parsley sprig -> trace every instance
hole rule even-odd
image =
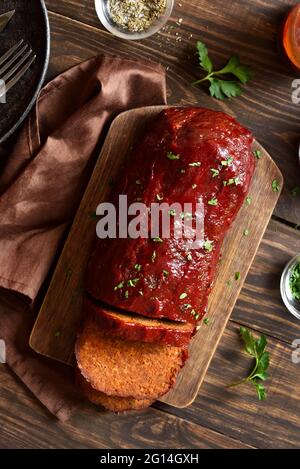
[[[250,383],[254,385],[258,396],[259,400],[266,400],[266,391],[265,387],[263,383],[268,377],[267,370],[269,367],[269,353],[265,351],[267,344],[267,338],[263,335],[258,339],[256,340],[251,332],[246,327],[240,327],[240,334],[243,340],[245,345],[245,349],[246,353],[255,359],[255,365],[252,371],[248,377],[240,381],[229,386],[229,388],[238,386],[246,383]]]
[[[213,62],[209,56],[206,45],[199,40],[197,43],[197,51],[199,58],[200,68],[207,73],[205,77],[194,82],[193,85],[201,84],[207,81],[210,83],[209,91],[212,96],[220,100],[240,96],[243,92],[241,84],[245,85],[252,77],[252,72],[248,66],[241,64],[240,59],[238,55],[233,55],[222,69],[218,71],[214,70]]]

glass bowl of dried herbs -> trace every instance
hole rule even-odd
[[[95,6],[98,17],[105,28],[114,35],[124,39],[135,40],[140,40],[149,37],[159,31],[166,23],[171,16],[174,5],[174,0],[95,0]]]
[[[285,305],[291,314],[292,313],[296,318],[300,319],[300,253],[288,263],[283,272],[281,279],[281,283],[280,287],[281,291],[281,295]]]

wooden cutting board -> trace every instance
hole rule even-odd
[[[30,338],[30,345],[38,353],[70,365],[74,365],[74,343],[81,319],[81,309],[83,293],[83,284],[85,272],[95,234],[96,220],[93,215],[99,203],[107,201],[111,188],[111,184],[124,160],[129,156],[132,146],[151,121],[164,107],[157,106],[128,111],[118,116],[112,124],[85,194],[76,216]],[[214,289],[210,297],[208,311],[209,325],[202,323],[199,331],[192,341],[190,348],[190,358],[180,374],[176,386],[162,400],[166,403],[180,408],[190,405],[196,397],[237,299],[280,194],[272,190],[272,181],[277,180],[282,188],[283,178],[279,170],[269,155],[259,144],[255,143],[252,150],[259,149],[262,155],[257,164],[249,194],[252,198],[252,202],[249,206],[245,203],[227,235],[223,248],[223,260],[218,271]],[[241,272],[240,281],[235,279],[235,272]],[[247,237],[244,233],[245,229],[250,233]]]

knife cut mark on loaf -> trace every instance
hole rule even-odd
[[[84,311],[86,315],[91,315],[102,328],[113,335],[127,340],[140,342],[157,343],[180,347],[188,345],[194,333],[195,329],[194,325],[187,323],[181,323],[165,320],[157,320],[141,316],[134,313],[127,313],[124,311],[119,311],[94,301],[88,298],[84,298]]]

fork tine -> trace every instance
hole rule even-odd
[[[28,49],[28,44],[26,44],[16,53],[18,54],[13,55],[13,57],[8,61],[5,64],[0,70],[0,79],[2,75],[20,56],[26,51],[27,47]]]
[[[30,56],[32,53],[32,49],[30,49],[13,67],[9,70],[8,71],[1,79],[5,82],[14,75],[14,74],[21,66]]]
[[[36,55],[32,55],[29,59],[18,72],[10,81],[1,87],[0,88],[0,98],[16,84],[22,77],[30,67],[36,59]]]
[[[9,50],[1,57],[0,58],[0,67],[9,57],[23,44],[24,40],[23,39],[21,40]]]

